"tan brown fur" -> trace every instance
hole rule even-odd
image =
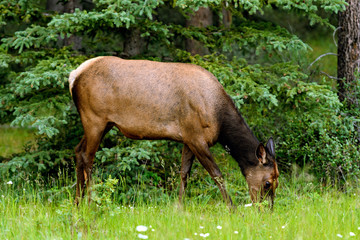
[[[179,199],[181,200],[186,187],[186,182],[195,156],[210,174],[218,186],[226,202],[231,204],[231,198],[226,192],[221,173],[209,150],[221,137],[225,142],[226,138],[220,136],[228,117],[235,119],[232,124],[238,123],[243,127],[242,132],[253,140],[246,140],[254,153],[258,143],[237,111],[230,98],[216,78],[209,72],[199,66],[180,63],[165,63],[143,60],[125,60],[114,57],[98,57],[85,62],[70,74],[69,85],[75,104],[79,112],[84,129],[84,136],[76,148],[77,174],[77,200],[80,196],[86,180],[90,186],[91,171],[95,153],[103,137],[114,125],[126,136],[133,139],[168,139],[184,143],[181,171],[181,181]]]

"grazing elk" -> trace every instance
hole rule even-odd
[[[181,181],[178,201],[182,202],[189,174],[195,156],[209,173],[219,188],[226,203],[232,206],[232,201],[226,190],[222,175],[210,152],[209,148],[218,141],[226,148],[238,163],[248,184],[251,198],[253,202],[262,201],[265,196],[272,206],[279,175],[275,158],[275,147],[272,138],[264,145],[258,141],[219,82],[211,73],[196,65],[180,63],[166,63],[143,60],[125,60],[115,57],[98,57],[86,61],[70,74],[69,81],[69,88],[81,119],[85,134],[76,148],[76,170],[77,174],[76,201],[78,202],[86,183],[88,190],[90,185],[91,173],[95,154],[103,137],[115,125],[126,137],[134,139],[167,139],[182,142],[183,146],[181,164]]]

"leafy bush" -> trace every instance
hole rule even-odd
[[[118,182],[118,179],[111,178],[111,174],[106,180],[107,181],[98,183],[92,186],[92,191],[91,200],[95,202],[98,207],[103,208],[107,208],[112,202],[112,195],[115,191],[116,186]]]

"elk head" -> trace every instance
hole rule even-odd
[[[265,147],[261,142],[256,150],[255,155],[258,161],[256,161],[257,165],[249,167],[245,173],[246,180],[248,184],[250,196],[253,203],[260,202],[265,199],[269,202],[271,209],[274,203],[275,191],[278,186],[278,180],[279,174],[277,164],[275,160],[275,147],[274,142],[272,138],[270,138]]]

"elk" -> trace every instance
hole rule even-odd
[[[182,203],[188,177],[195,157],[208,172],[219,188],[225,202],[229,205],[233,205],[231,198],[226,190],[223,177],[209,149],[217,142],[223,145],[237,162],[248,184],[250,196],[253,202],[258,202],[266,198],[272,206],[274,200],[279,174],[275,157],[275,145],[271,137],[265,146],[258,141],[235,106],[233,102],[214,75],[197,65],[182,63],[168,63],[143,60],[126,60],[115,57],[108,56],[93,58],[82,63],[76,70],[72,71],[69,77],[69,86],[72,97],[80,116],[84,131],[84,135],[75,149],[77,182],[76,187],[76,202],[78,203],[86,183],[87,190],[90,191],[91,173],[95,154],[103,137],[114,125],[127,137],[133,139],[166,139],[183,143],[180,174],[181,178],[178,202]]]

